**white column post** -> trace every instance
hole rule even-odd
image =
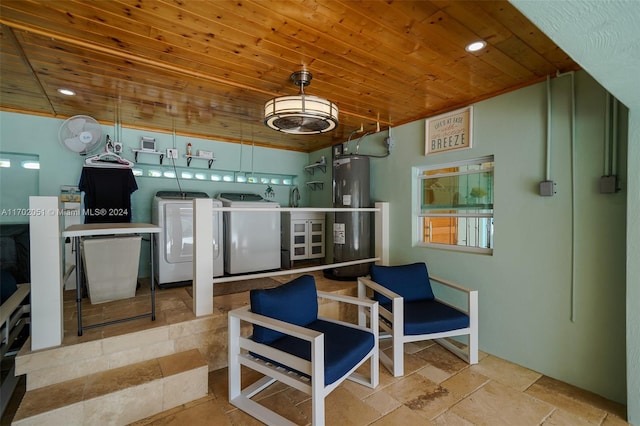
[[[377,263],[379,265],[389,265],[389,202],[376,202],[375,207],[380,209],[380,212],[375,214],[375,256],[381,258]]]
[[[58,198],[51,196],[29,196],[30,225],[30,258],[31,280],[31,350],[37,350],[61,345],[64,333],[63,322],[63,298],[62,247]]]
[[[213,236],[212,205],[211,198],[193,198],[193,240],[194,245],[193,252],[193,304],[194,314],[197,316],[209,315],[213,313]]]

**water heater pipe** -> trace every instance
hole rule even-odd
[[[243,147],[243,140],[242,125],[241,127],[240,148],[239,163],[238,171],[241,172],[242,172],[242,165]]]

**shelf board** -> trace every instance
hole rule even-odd
[[[326,173],[326,162],[322,162],[320,163],[316,163],[308,165],[304,167],[304,170],[311,175],[313,175],[315,170],[319,169],[323,171],[323,173]]]

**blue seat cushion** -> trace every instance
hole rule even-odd
[[[403,297],[405,302],[420,300],[433,300],[434,296],[429,279],[428,271],[425,263],[414,263],[412,264],[393,266],[386,266],[372,265],[370,272],[372,280],[379,284]],[[374,300],[377,300],[381,305],[391,303],[390,299],[374,291]]]
[[[2,269],[0,273],[0,279],[1,291],[0,293],[1,303],[4,303],[17,289],[17,283],[16,279],[10,271]]]
[[[310,275],[303,275],[283,285],[269,289],[250,290],[250,297],[251,311],[255,313],[300,326],[305,326],[318,318],[318,307],[317,292],[314,278]],[[270,343],[284,336],[282,333],[257,325],[253,325],[253,340],[259,343]]]
[[[362,330],[349,327],[331,322],[318,319],[305,326],[307,328],[324,333],[325,386],[330,385],[342,377],[368,354],[374,346],[374,337],[372,333]],[[311,361],[311,346],[310,342],[291,336],[286,335],[268,344],[270,346],[306,360]],[[251,353],[255,356],[282,367],[287,367],[270,359]],[[309,376],[300,372],[296,373],[309,377]]]
[[[469,316],[466,314],[436,300],[423,300],[419,301],[404,302],[404,335],[418,335],[444,332],[469,327]],[[392,311],[392,303],[381,305],[387,310]]]

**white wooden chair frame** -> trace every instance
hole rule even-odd
[[[295,425],[291,421],[268,409],[251,398],[273,383],[279,381],[310,395],[312,399],[312,425],[324,425],[325,397],[346,379],[373,388],[377,387],[379,379],[379,356],[377,319],[378,315],[378,302],[349,296],[332,294],[318,291],[318,297],[357,305],[359,310],[369,310],[369,327],[356,325],[341,321],[320,317],[320,319],[371,332],[374,336],[374,347],[363,359],[342,377],[325,387],[324,368],[324,334],[319,332],[251,312],[249,305],[229,312],[229,401],[236,407],[269,425]],[[257,343],[248,337],[241,336],[241,321],[265,327],[311,342],[311,362],[263,344]],[[242,390],[241,386],[241,369],[242,365],[262,373],[264,377]],[[370,377],[355,373],[355,370],[370,358]],[[250,355],[249,351],[291,368],[291,370],[271,364]],[[363,324],[367,324],[366,313],[361,312],[358,318],[364,318]],[[292,369],[308,375],[313,379],[294,373]]]
[[[4,358],[11,349],[12,344],[24,327],[28,327],[30,320],[30,305],[26,298],[30,295],[30,283],[19,284],[17,289],[0,307],[0,358]],[[9,371],[0,386],[1,390],[2,400],[0,404],[0,413],[4,414],[4,411],[15,388],[18,382],[18,378],[15,374],[15,363],[12,363]]]
[[[470,364],[477,364],[478,360],[478,291],[468,289],[450,281],[431,276],[430,281],[439,283],[455,290],[465,293],[467,297],[467,304],[466,311],[436,298],[440,302],[452,307],[468,315],[470,320],[469,327],[444,332],[418,335],[404,335],[404,298],[401,296],[366,277],[358,277],[358,297],[363,298],[367,297],[367,288],[379,293],[392,300],[392,312],[380,306],[379,310],[380,316],[385,319],[379,321],[379,326],[385,332],[380,332],[380,338],[392,338],[392,354],[391,358],[380,350],[380,362],[396,377],[404,375],[404,343],[420,341],[433,339],[445,348]],[[468,344],[465,351],[445,338],[468,335]],[[365,317],[359,317],[359,323],[363,324],[366,319]]]

